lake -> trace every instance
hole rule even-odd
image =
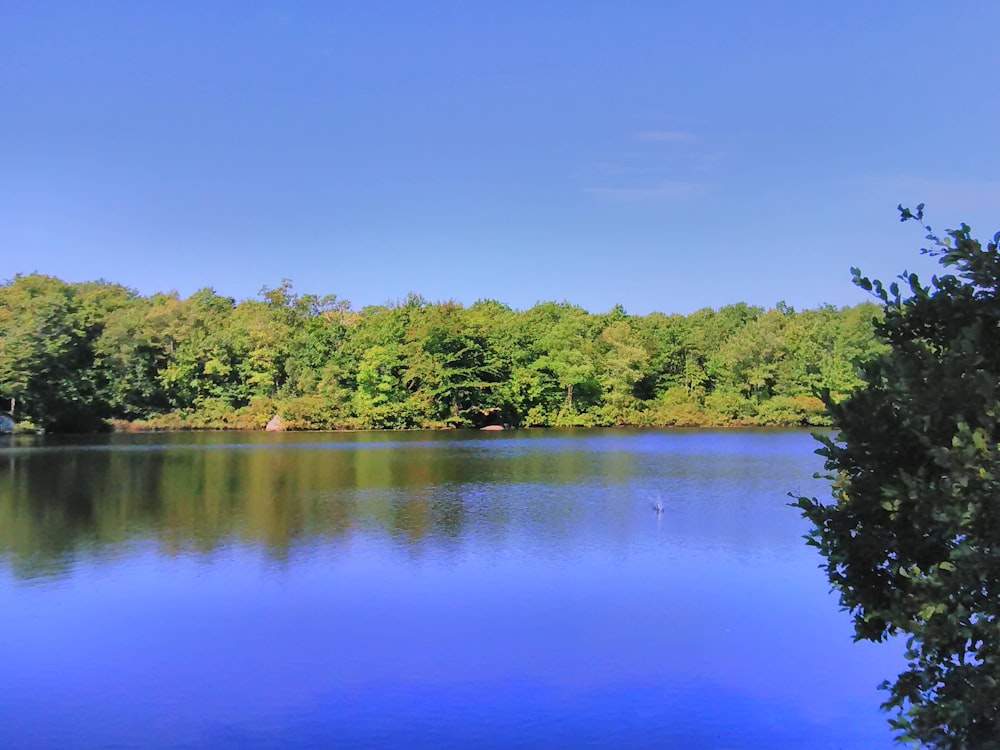
[[[7,437],[0,445],[0,746],[7,748],[891,748],[893,744],[876,686],[904,666],[897,644],[854,644],[848,614],[840,612],[787,491],[826,496],[815,440],[801,431],[530,431],[298,434],[232,433],[114,435],[73,439]]]

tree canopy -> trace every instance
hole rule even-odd
[[[1000,232],[984,247],[964,224],[941,238],[924,224],[931,247],[922,251],[935,256],[948,272],[924,287],[915,275],[905,273],[887,288],[853,270],[855,284],[874,293],[885,311],[875,331],[888,348],[863,367],[865,386],[841,402],[827,400],[837,437],[823,439],[833,502],[799,497],[797,504],[813,525],[809,541],[822,551],[829,579],[853,617],[856,638],[880,641],[895,635],[906,637],[908,666],[887,688],[889,696],[883,707],[893,712],[900,738],[942,748],[1000,748],[1000,440]],[[912,211],[900,208],[903,220],[923,221],[923,205]]]
[[[289,429],[627,425],[705,426],[739,424],[786,425],[823,424],[823,404],[814,394],[822,388],[842,397],[858,386],[857,363],[879,349],[871,328],[877,305],[795,311],[782,304],[770,311],[740,303],[687,315],[629,315],[622,306],[595,315],[567,302],[542,302],[522,312],[490,299],[465,307],[453,301],[432,303],[413,293],[404,300],[356,310],[344,299],[297,294],[288,280],[241,303],[205,288],[182,300],[175,292],[144,295],[110,282],[71,283],[38,274],[17,277],[0,286],[0,396],[16,397],[20,416],[49,431],[87,431],[110,419],[153,428],[261,428],[277,413]]]

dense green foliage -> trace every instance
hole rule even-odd
[[[885,708],[894,711],[901,738],[943,748],[1000,748],[1000,403],[1000,271],[999,234],[984,248],[964,225],[941,240],[926,226],[933,254],[953,273],[934,278],[930,287],[923,287],[915,275],[901,276],[910,294],[903,299],[895,282],[888,289],[854,271],[856,284],[875,293],[884,305],[884,316],[876,331],[890,348],[864,368],[867,388],[829,407],[839,435],[821,450],[834,483],[832,505],[801,497],[797,503],[812,524],[811,541],[825,555],[827,574],[853,618],[857,639],[881,640],[896,633],[907,636],[908,667],[891,686]],[[922,219],[922,206],[914,213],[903,209],[903,219]]]
[[[839,399],[859,386],[856,363],[879,350],[871,328],[877,305],[796,312],[782,304],[772,311],[740,304],[688,315],[629,316],[620,306],[598,316],[567,303],[542,303],[520,312],[495,301],[480,301],[467,308],[452,302],[430,303],[414,295],[398,303],[355,310],[338,298],[295,294],[288,282],[239,304],[206,288],[183,300],[175,294],[142,295],[107,282],[76,284],[41,275],[19,276],[0,287],[0,396],[17,397],[20,414],[50,431],[86,431],[110,419],[162,428],[262,428],[276,413],[290,429],[522,426],[632,425],[821,424],[825,414],[817,393],[827,391]]]

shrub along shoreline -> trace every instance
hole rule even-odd
[[[822,401],[814,397],[802,396],[779,400],[772,408],[766,418],[727,419],[719,414],[691,409],[665,410],[668,421],[656,421],[657,413],[648,413],[631,422],[603,423],[596,420],[576,419],[569,423],[542,425],[501,424],[492,422],[485,424],[424,423],[405,427],[372,427],[343,424],[318,425],[310,421],[293,421],[282,415],[287,413],[280,404],[269,399],[226,413],[209,415],[197,412],[171,412],[140,420],[109,419],[105,421],[107,430],[115,432],[234,431],[335,431],[344,432],[377,430],[390,431],[427,429],[434,430],[473,429],[540,429],[564,427],[594,428],[728,428],[830,426]],[[24,431],[35,431],[34,424],[25,423]],[[275,418],[278,423],[269,428]]]

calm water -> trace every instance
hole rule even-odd
[[[787,490],[824,494],[813,439],[801,432],[524,431],[515,433],[297,434],[219,434],[112,436],[73,442],[8,442],[0,446],[0,746],[7,748],[307,748],[319,747],[892,748],[876,685],[902,667],[898,648],[852,643],[848,617],[837,609],[797,512],[785,506]],[[659,498],[666,509],[660,517],[650,507]]]

